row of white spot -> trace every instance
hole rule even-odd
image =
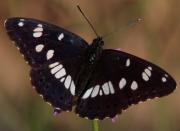
[[[144,81],[149,81],[150,78],[152,74],[151,71],[152,73],[152,67],[148,66],[150,67],[145,68],[144,71],[143,73],[142,71],[142,77]],[[164,84],[167,80],[168,75],[166,73],[161,79]]]
[[[43,34],[43,25],[42,24],[38,24],[37,26],[33,31],[33,37],[37,38],[42,36]],[[20,19],[19,23],[18,21],[18,26],[21,27],[25,26],[24,25],[25,20],[24,19]],[[58,38],[59,42],[60,41],[64,38],[64,34],[62,33],[60,33],[57,38]]]
[[[33,37],[37,38],[42,36],[43,32],[42,24],[38,24],[37,27],[33,30],[34,34],[33,32]],[[54,56],[54,50],[50,49],[52,50],[48,50],[46,55],[46,59],[49,60]],[[43,44],[39,44],[35,47],[35,51],[39,53],[40,52],[43,50],[44,46]],[[58,40],[60,41],[64,38],[64,34],[62,33],[58,36]]]
[[[105,95],[114,94],[115,92],[112,84],[110,80],[109,82],[107,82],[104,84],[102,85],[102,89],[101,91],[100,86],[101,85],[97,85],[94,87],[92,87],[85,92],[82,98],[85,99],[86,99],[91,96],[91,98],[95,97],[99,94],[101,96],[103,95],[102,91],[103,90],[103,91]],[[126,86],[127,82],[125,78],[121,78],[120,82],[119,83],[119,87],[121,91],[125,86]],[[138,89],[138,83],[136,81],[132,81],[131,86],[130,85],[131,90],[135,90],[134,91]],[[145,75],[150,76],[151,76],[149,70],[148,71],[146,67],[145,71],[147,74]],[[166,82],[166,81],[167,73],[166,75],[165,73],[165,77],[163,77],[162,78],[162,82]],[[147,68],[152,70],[152,68],[151,67]],[[146,81],[148,79],[145,79],[145,80]],[[143,77],[145,78],[147,77]]]
[[[49,60],[54,56],[54,50],[51,49],[47,51],[46,55],[46,59]],[[43,44],[39,44],[35,47],[35,51],[39,53],[40,51],[41,53],[44,47],[44,45]]]
[[[146,67],[142,73],[142,79],[145,81],[149,81],[149,80],[152,75],[152,67],[148,66],[147,69]],[[161,80],[162,80],[163,84],[164,83],[168,80],[166,79],[168,76],[166,73],[165,76],[163,76]],[[126,66],[129,67],[131,63],[130,59],[128,58],[126,61]],[[125,82],[124,83],[125,79],[124,78],[123,81],[121,83],[123,82],[124,84]],[[121,85],[120,88],[122,88]]]
[[[127,82],[125,78],[121,78],[120,82],[119,83],[119,87],[121,91],[125,86],[126,86]],[[131,89],[134,90],[138,89],[138,85],[136,81],[133,81],[131,84]]]
[[[75,86],[74,81],[73,81],[71,76],[66,74],[66,71],[62,64],[58,63],[60,62],[56,62],[51,64],[50,63],[49,67],[51,70],[51,74],[55,76],[56,79],[60,80],[61,83],[64,83],[64,85],[66,89],[70,89],[70,91],[72,95],[75,95]]]
[[[42,24],[38,24],[37,26],[33,31],[33,37],[37,38],[42,36],[43,32],[43,29]],[[24,25],[25,20],[24,19],[20,19],[19,23],[18,21],[18,26],[21,27],[25,26]]]
[[[38,24],[37,26],[33,31],[33,37],[37,38],[42,36],[43,32],[43,29],[42,24]]]
[[[142,77],[144,81],[149,81],[149,80],[151,76],[152,67],[148,66],[150,67],[145,68],[144,71],[143,73],[142,71]]]
[[[46,59],[49,60],[54,56],[54,50],[50,49],[52,50],[48,50],[46,55]],[[44,45],[43,44],[39,44],[35,47],[35,51],[39,53],[40,51],[41,53],[44,47]],[[63,33],[61,33],[58,38],[60,40],[62,40],[64,36]],[[36,32],[35,35],[38,35],[36,33],[38,32]]]
[[[111,81],[107,82],[105,82],[100,88],[100,85],[96,85],[95,87],[92,87],[87,90],[82,97],[83,99],[87,99],[89,97],[93,98],[99,95],[102,96],[103,94],[105,95],[114,94],[115,92],[114,88]],[[125,78],[122,78],[119,83],[119,88],[122,89],[126,86],[127,83]],[[138,85],[136,81],[133,81],[131,84],[131,88],[132,90],[136,90],[138,87]]]
[[[94,98],[92,97],[96,97],[99,93],[100,96],[102,96],[104,91],[104,95],[114,94],[115,92],[112,84],[110,80],[109,82],[104,82],[106,83],[102,85],[102,89],[101,90],[100,85],[96,85],[95,87],[92,87],[86,91],[82,97],[83,99],[87,99],[89,97]],[[145,68],[143,72],[142,73],[142,79],[145,81],[149,81],[150,78],[152,74],[151,71],[152,73],[152,67],[148,66],[150,67]],[[119,87],[121,91],[125,86],[126,86],[127,82],[125,78],[121,78],[121,80],[119,82]],[[133,80],[130,86],[131,90],[135,90],[134,91],[138,89],[138,85],[137,81],[134,80],[134,82]],[[166,82],[168,80],[166,79],[168,76],[166,73],[165,76],[162,77],[162,82]],[[127,59],[126,62],[126,66],[129,67],[131,62],[130,63],[130,59]],[[103,89],[103,93],[102,91]]]
[[[93,98],[99,95],[102,96],[104,94],[105,95],[114,94],[115,92],[115,91],[111,82],[110,80],[109,82],[105,82],[100,88],[100,85],[96,85],[95,87],[92,87],[87,90],[82,97],[83,99],[87,99],[89,97]]]

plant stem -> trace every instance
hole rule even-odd
[[[99,131],[99,127],[98,122],[97,120],[93,120],[92,123],[92,125],[93,131]]]

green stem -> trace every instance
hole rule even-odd
[[[92,123],[92,125],[93,131],[99,131],[99,127],[98,122],[97,120],[93,120]]]

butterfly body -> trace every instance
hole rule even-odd
[[[131,105],[150,99],[167,95],[174,91],[176,84],[175,80],[165,71],[159,67],[147,61],[122,51],[110,49],[103,49],[104,42],[101,37],[97,37],[90,45],[80,37],[60,27],[38,20],[26,18],[10,18],[5,23],[5,27],[9,36],[31,67],[30,76],[32,85],[39,95],[42,96],[45,101],[51,104],[54,109],[58,112],[65,111],[71,111],[73,106],[75,106],[75,113],[82,117],[86,117],[90,119],[103,119],[107,117],[112,118],[126,109]]]
[[[104,45],[104,41],[103,43],[102,38],[98,37],[99,38],[94,39],[92,43],[89,47],[86,52],[86,56],[85,60],[86,60],[88,65],[90,65],[96,63],[100,58],[103,50],[102,46]]]
[[[77,96],[81,95],[82,91],[84,90],[88,83],[88,81],[90,78],[92,74],[95,69],[96,64],[100,58],[103,50],[102,46],[104,45],[104,41],[103,43],[102,38],[98,37],[99,38],[94,39],[92,43],[93,44],[90,44],[86,51],[84,55],[84,59],[83,57],[82,60],[80,64],[80,68],[78,69],[79,71],[77,74],[76,79],[77,87],[79,87],[77,92]]]

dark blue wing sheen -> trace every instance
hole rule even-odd
[[[25,59],[30,65],[34,67],[42,65],[48,61],[59,59],[63,60],[68,58],[75,57],[81,57],[84,53],[88,46],[87,41],[86,43],[83,39],[76,35],[64,29],[38,20],[26,18],[11,18],[7,20],[6,19],[5,26],[6,30],[12,41],[14,41],[17,47],[25,58]],[[49,52],[49,56],[50,58],[53,54],[53,58],[47,60],[48,50]]]
[[[76,91],[75,74],[77,74],[79,64],[80,60],[89,45],[83,39],[76,35],[64,29],[38,20],[26,18],[9,18],[5,23],[5,27],[7,32],[11,39],[15,44],[31,67],[32,67],[30,75],[32,84],[35,88],[38,93],[43,97],[45,101],[49,102],[54,108],[58,109],[67,110],[71,110],[73,102],[73,98],[75,95]]]
[[[161,97],[169,94],[174,91],[175,87],[176,87],[176,83],[172,77],[166,72],[162,69],[151,63],[139,58],[129,54],[121,51],[113,50],[108,49],[103,51],[102,55],[95,68],[96,69],[92,74],[91,78],[86,88],[79,98],[77,106],[75,112],[82,117],[87,117],[90,119],[102,119],[106,117],[113,117],[117,114],[120,114],[122,110],[124,110],[133,104],[137,104],[138,102],[143,101],[157,97]]]

